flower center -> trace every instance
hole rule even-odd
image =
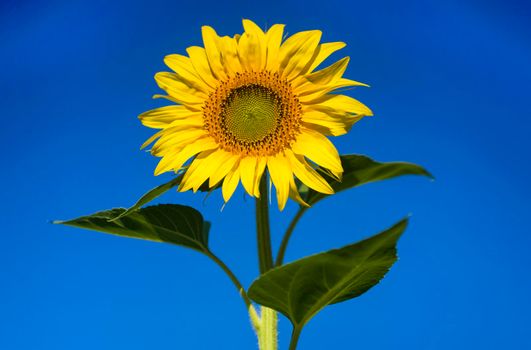
[[[237,139],[243,141],[252,142],[261,140],[275,130],[281,110],[281,100],[273,91],[260,85],[254,84],[249,84],[240,87],[233,90],[225,100],[221,110],[222,118],[225,122],[227,130]]]
[[[299,101],[292,91],[290,84],[276,73],[264,72],[243,72],[221,82],[217,89],[209,96],[203,108],[204,127],[223,149],[236,154],[245,155],[263,156],[276,154],[291,144],[299,132],[301,117],[301,107]]]

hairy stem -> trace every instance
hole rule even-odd
[[[277,323],[278,325],[277,313],[275,310],[262,306],[261,309],[261,318],[260,331],[258,332],[259,350],[277,350],[278,346],[277,331]]]
[[[273,267],[273,256],[271,246],[268,199],[267,176],[263,175],[259,185],[260,197],[256,199],[256,222],[257,234],[258,256],[260,273],[264,274]],[[262,306],[258,327],[255,327],[257,335],[260,350],[277,350],[278,346],[277,333],[277,312],[272,309]]]

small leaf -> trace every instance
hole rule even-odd
[[[180,185],[182,181],[184,174],[177,175],[177,177],[166,183],[158,186],[154,188],[146,193],[132,206],[128,208],[122,212],[117,216],[109,219],[109,221],[113,221],[121,218],[128,215],[133,212],[137,210],[146,204],[152,201],[171,189]],[[199,191],[205,192],[209,192],[220,187],[218,185],[212,188],[208,188],[208,182],[207,182],[200,186]]]
[[[132,206],[121,212],[118,216],[109,218],[110,221],[114,221],[128,215],[132,212],[139,209],[144,205],[152,201],[160,196],[172,188],[180,185],[184,174],[182,174],[166,183],[158,186],[154,188],[146,193]]]
[[[404,175],[420,175],[434,178],[431,174],[421,166],[415,164],[403,162],[393,162],[383,163],[377,162],[365,156],[359,155],[342,155],[340,157],[344,171],[342,181],[338,181],[329,176],[327,180],[336,193],[348,189],[367,183],[389,179]],[[309,205],[313,205],[322,199],[328,197],[328,195],[317,192],[301,184],[299,191],[302,197]],[[322,168],[317,169],[327,173]]]
[[[301,329],[315,314],[328,305],[344,301],[358,296],[364,293],[379,282],[397,259],[396,252],[396,243],[408,224],[406,218],[390,228],[374,236],[354,244],[337,249],[307,257],[273,269],[264,274],[254,281],[249,290],[249,297],[260,304],[274,309],[282,313],[290,319],[296,329]]]
[[[60,224],[82,228],[122,236],[160,242],[171,243],[204,252],[208,251],[208,232],[210,224],[204,221],[202,215],[196,210],[187,206],[168,204],[145,207],[133,212],[124,217],[112,221],[108,220],[123,215],[126,209],[120,208],[104,211],[70,220],[62,221],[54,221],[55,224]]]

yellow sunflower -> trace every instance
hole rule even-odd
[[[267,168],[271,182],[275,186],[279,209],[283,209],[289,196],[302,204],[295,182],[295,177],[310,188],[323,193],[332,194],[333,190],[324,178],[314,169],[316,165],[329,171],[330,175],[340,180],[343,170],[337,150],[327,137],[345,134],[355,122],[373,113],[367,106],[348,96],[332,93],[335,89],[367,85],[342,77],[349,60],[348,56],[323,69],[315,70],[329,55],[345,46],[342,42],[320,43],[322,32],[317,30],[299,32],[283,40],[284,25],[276,24],[265,32],[250,20],[243,20],[244,34],[220,37],[212,27],[202,26],[203,47],[193,46],[186,49],[188,56],[176,54],[167,55],[163,61],[174,72],[160,72],[155,75],[156,82],[168,95],[160,96],[176,103],[143,113],[139,117],[145,126],[161,130],[144,143],[143,148],[155,141],[150,153],[161,158],[154,175],[169,171],[185,171],[179,191],[198,190],[207,180],[210,188],[221,185],[223,198],[227,202],[241,181],[246,192],[252,196],[260,198],[259,183]]]

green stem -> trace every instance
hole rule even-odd
[[[301,330],[299,327],[294,327],[293,329],[289,347],[289,350],[296,350],[300,334]]]
[[[267,176],[263,175],[259,186],[260,198],[256,198],[256,217],[257,239],[260,274],[263,274],[273,268],[273,256],[271,247],[271,243],[269,219],[268,196]],[[257,335],[260,350],[277,350],[278,346],[277,333],[277,312],[272,309],[262,306],[259,323],[257,327],[255,327]]]
[[[225,263],[213,253],[206,248],[202,251],[215,262],[226,274],[235,286],[242,298],[249,314],[252,326],[256,333],[258,334],[261,326],[261,322],[260,318],[257,313],[255,308],[242,285],[238,279],[235,275]]]
[[[214,261],[226,274],[230,279],[235,286],[242,297],[247,308],[248,309],[253,307],[251,302],[247,295],[245,290],[235,275],[226,264],[213,253],[209,250],[205,250],[204,253]]]
[[[277,316],[277,312],[272,309],[262,306],[261,309],[261,317],[260,330],[258,333],[259,350],[277,350],[278,343],[277,334],[277,325],[278,321]]]
[[[256,219],[257,235],[258,253],[260,272],[262,274],[266,272],[273,267],[273,258],[271,246],[269,219],[268,197],[267,178],[264,174],[259,184],[260,198],[256,198]]]
[[[294,218],[292,220],[282,240],[276,259],[275,266],[282,266],[286,250],[290,239],[295,227],[300,219],[307,209],[306,207],[300,207]]]

